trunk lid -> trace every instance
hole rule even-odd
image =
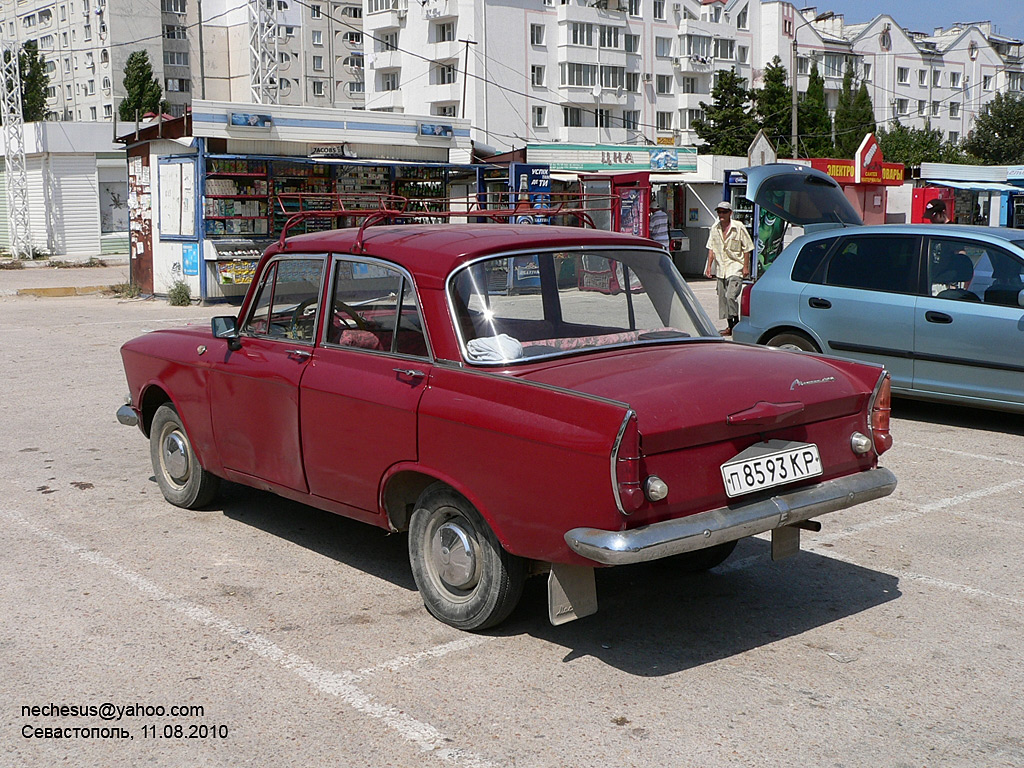
[[[742,173],[747,177],[746,197],[765,210],[778,216],[793,225],[804,227],[806,231],[835,227],[860,225],[864,222],[845,195],[841,186],[827,174],[807,166],[788,163],[777,163],[744,169]]]
[[[863,408],[871,392],[828,360],[817,356],[734,343],[713,341],[657,346],[565,359],[520,373],[524,379],[627,403],[636,413],[645,455],[650,455],[784,429],[856,413]]]

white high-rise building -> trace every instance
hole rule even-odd
[[[196,0],[5,0],[0,6],[0,38],[21,46],[28,41],[36,41],[50,77],[47,102],[48,118],[55,120],[111,120],[124,96],[123,77],[124,64],[131,53],[141,50],[146,52],[172,112],[181,115],[191,99],[192,70],[186,18],[187,4]]]
[[[751,88],[761,87],[764,67],[777,54],[788,72],[796,71],[798,91],[803,92],[814,64],[825,79],[828,106],[834,110],[847,64],[869,86],[879,125],[890,125],[893,118],[920,128],[927,122],[953,142],[966,137],[980,108],[999,90],[1022,91],[1021,42],[995,34],[991,22],[963,24],[925,34],[901,29],[895,18],[884,14],[864,24],[846,25],[843,17],[813,9],[798,10],[791,2],[746,0],[521,0],[495,5],[467,0],[369,0],[365,8],[366,109],[470,117],[476,139],[503,149],[538,142],[697,144],[692,122],[702,116],[701,102],[709,103],[718,71],[733,69]]]

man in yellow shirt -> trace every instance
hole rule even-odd
[[[704,276],[711,278],[713,265],[717,279],[717,291],[719,303],[719,318],[727,318],[728,328],[722,332],[722,336],[731,336],[733,327],[738,321],[739,308],[738,301],[743,279],[751,276],[751,257],[753,250],[753,242],[745,226],[731,222],[733,208],[730,202],[722,201],[716,207],[718,221],[712,226],[708,243],[708,256]]]

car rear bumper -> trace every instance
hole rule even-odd
[[[877,468],[757,501],[713,509],[683,518],[664,521],[626,531],[611,531],[582,527],[568,531],[564,538],[572,550],[584,557],[603,564],[616,565],[643,562],[701,549],[807,520],[820,515],[840,510],[891,494],[897,485],[896,477],[887,469]]]

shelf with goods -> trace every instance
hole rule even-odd
[[[271,162],[271,179],[273,203],[273,232],[280,232],[292,213],[315,210],[329,210],[334,207],[331,198],[335,190],[332,166],[298,160],[276,160]],[[328,230],[339,226],[334,217],[309,217],[291,228],[290,234]],[[310,196],[299,199],[298,194]]]
[[[207,237],[216,238],[245,236],[267,237],[269,233],[270,198],[269,194],[268,169],[266,160],[223,157],[212,157],[207,160],[203,202],[204,233]]]
[[[409,198],[409,210],[428,211],[443,211],[449,208],[446,170],[442,168],[404,166],[396,169],[396,177],[394,183],[394,193],[399,196]]]

